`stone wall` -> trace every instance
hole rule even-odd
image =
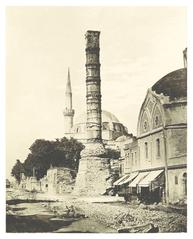
[[[41,190],[40,185],[40,181],[35,178],[37,177],[27,177],[26,180],[26,190],[31,191],[35,190],[36,191],[40,191]]]
[[[72,173],[70,169],[66,168],[62,168],[57,167],[59,168],[52,168],[47,171],[48,192],[48,193],[53,194],[59,194],[67,192],[69,193],[70,192],[73,190],[74,183],[75,181],[73,177],[72,178]]]
[[[165,120],[166,125],[177,124],[186,124],[187,122],[187,102],[185,101],[180,104],[181,103],[172,103],[168,105],[164,106]]]
[[[167,142],[168,160],[168,165],[186,164],[187,145],[187,129],[185,128],[175,128],[171,129],[168,129],[167,132]]]
[[[182,169],[168,170],[169,192],[169,201],[171,202],[175,202],[179,200],[185,200],[187,195],[186,196],[186,191],[184,178],[183,176],[186,172],[187,171],[186,168],[180,168]]]

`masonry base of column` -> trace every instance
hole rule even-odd
[[[109,184],[107,180],[110,174],[110,166],[109,159],[105,157],[105,152],[104,146],[100,143],[92,143],[94,144],[90,144],[86,145],[85,149],[81,152],[81,157],[79,165],[79,168],[73,193],[75,195],[97,196],[102,195],[106,192],[107,187],[108,188]]]

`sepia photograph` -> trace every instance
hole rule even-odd
[[[187,233],[187,70],[188,66],[187,25],[187,6],[132,6],[7,6],[5,12],[5,45],[6,57],[5,61],[6,109],[6,184],[4,188],[6,196],[6,233],[155,233]]]

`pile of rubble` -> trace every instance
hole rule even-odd
[[[137,203],[133,205],[129,204],[125,204],[120,202],[113,203],[113,202],[104,203],[104,202],[94,202],[87,200],[79,199],[70,197],[66,197],[61,201],[57,201],[50,203],[48,202],[41,206],[49,207],[48,209],[53,212],[57,216],[61,217],[65,216],[80,217],[88,217],[109,227],[113,228],[117,230],[124,228],[131,228],[137,227],[143,225],[153,225],[158,227],[160,232],[187,232],[187,220],[186,213],[178,213],[183,211],[176,210],[176,208],[168,207],[161,205],[146,205]],[[7,207],[7,213],[10,214],[12,213],[9,207]],[[17,191],[12,197],[12,199],[16,197]],[[31,199],[30,195],[24,195],[29,199]]]
[[[87,216],[94,218],[98,221],[116,229],[123,228],[139,226],[139,225],[152,224],[159,227],[159,232],[184,232],[188,229],[186,229],[187,220],[186,216],[177,213],[161,211],[153,210],[149,210],[147,206],[142,204],[137,207],[131,208],[128,204],[127,206],[99,203],[95,204],[95,203],[89,204],[91,203],[86,203],[76,202],[76,206],[82,209]]]

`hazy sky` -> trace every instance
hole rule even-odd
[[[70,67],[73,96],[73,107],[75,111],[75,117],[86,109],[85,90],[85,42],[84,35],[87,30],[101,30],[100,42],[101,54],[102,108],[113,113],[127,127],[129,132],[136,134],[137,121],[139,110],[147,91],[156,81],[169,72],[183,67],[182,50],[187,46],[186,39],[187,35],[186,22],[186,9],[182,7],[64,7],[8,7],[6,13],[6,116],[7,174],[9,174],[13,165],[17,159],[24,161],[34,140],[38,138],[52,139],[62,137],[64,129],[64,121],[62,113],[64,105],[64,96],[67,77],[67,68]]]

